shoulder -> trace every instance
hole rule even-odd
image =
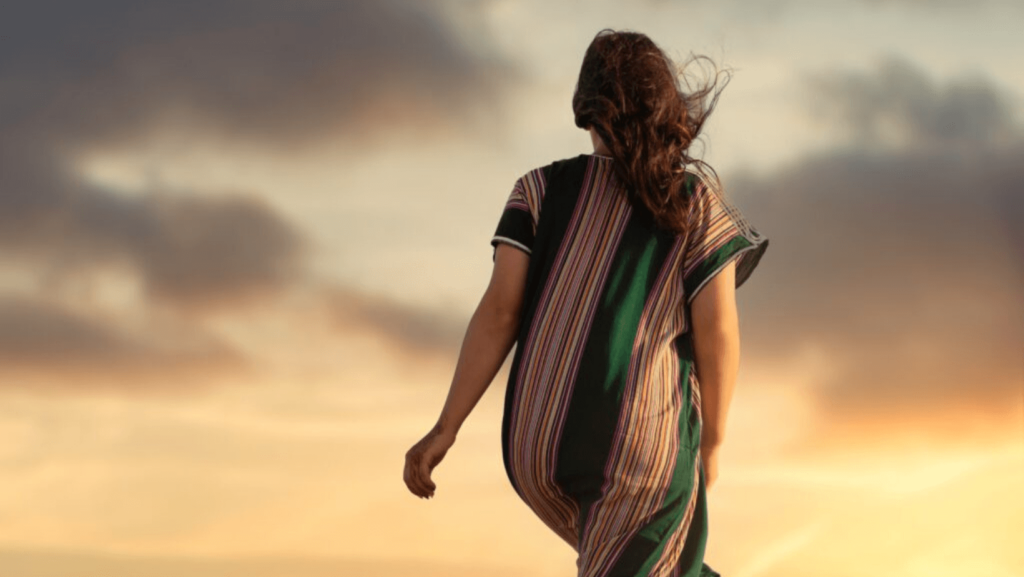
[[[722,211],[734,213],[738,210],[728,197],[718,176],[714,171],[708,172],[697,167],[691,165],[686,167],[686,180],[683,188],[686,195],[688,206],[687,212],[691,220],[696,214],[713,213]]]
[[[558,159],[553,161],[543,167],[548,170],[562,170],[574,167],[586,166],[591,158],[588,154],[580,154],[575,156]]]
[[[555,176],[564,172],[587,166],[588,156],[584,154],[575,156],[557,159],[543,165],[536,166],[528,170],[520,176],[520,180],[531,179],[541,179],[546,181]]]
[[[563,158],[555,160],[540,168],[547,182],[564,180],[573,181],[581,179],[592,159],[590,155],[584,154],[580,154],[575,156]]]
[[[699,197],[711,192],[718,192],[718,186],[715,179],[710,176],[704,171],[692,165],[685,166],[685,176],[683,189],[688,198]]]
[[[527,195],[532,195],[543,197],[549,183],[571,175],[582,174],[585,170],[589,159],[588,155],[581,154],[577,156],[557,159],[546,164],[533,167],[521,174],[516,183]]]

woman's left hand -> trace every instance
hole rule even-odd
[[[455,441],[455,435],[451,433],[442,431],[440,427],[436,426],[406,453],[406,460],[404,472],[404,480],[407,486],[412,493],[422,498],[429,498],[433,496],[436,486],[430,477],[432,470],[439,464]]]

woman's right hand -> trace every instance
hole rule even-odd
[[[456,440],[455,435],[449,431],[444,431],[438,423],[423,438],[407,451],[403,476],[407,486],[412,493],[422,498],[433,498],[436,485],[431,478],[431,474],[434,469],[443,459]]]

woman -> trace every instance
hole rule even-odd
[[[413,494],[429,499],[436,488],[429,475],[453,444],[460,427],[516,343],[506,394],[502,430],[503,461],[513,489],[543,522],[577,551],[578,576],[682,576],[719,575],[703,562],[708,530],[706,493],[718,476],[718,456],[739,361],[738,322],[734,291],[749,277],[769,243],[723,195],[714,172],[686,152],[718,99],[712,85],[687,93],[681,90],[676,66],[646,35],[601,30],[586,51],[573,100],[576,125],[589,131],[595,151],[533,169],[516,181],[493,238],[494,267],[490,283],[468,327],[447,401],[435,427],[406,453],[405,482]]]

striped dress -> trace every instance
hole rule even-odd
[[[694,173],[689,173],[686,191],[691,197],[688,235],[679,235],[656,227],[648,210],[631,207],[613,170],[613,158],[585,153],[533,169],[516,180],[490,244],[509,244],[531,254],[522,317],[505,397],[502,431],[503,460],[508,478],[518,495],[549,528],[577,551],[578,577],[718,576],[703,560],[708,532],[705,486],[699,451],[701,423],[700,400],[689,321],[689,306],[697,292],[730,260],[736,259],[736,287],[746,280],[767,248],[768,239],[752,228],[733,204]]]

